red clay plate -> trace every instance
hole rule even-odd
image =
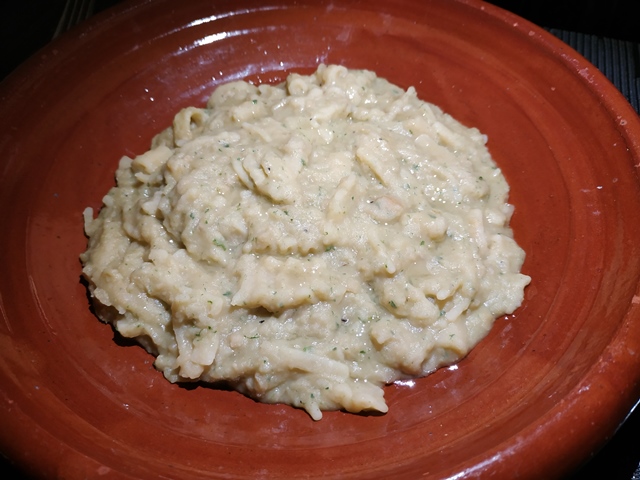
[[[560,41],[526,21],[477,0],[261,1],[139,0],[107,12],[41,50],[0,85],[0,266],[0,425],[0,451],[28,471],[49,478],[341,478],[549,478],[570,472],[606,441],[640,395],[640,118],[597,69]],[[77,256],[85,249],[81,212],[85,206],[99,207],[121,155],[142,153],[182,106],[203,104],[216,85],[236,78],[278,81],[289,71],[310,72],[321,62],[371,69],[403,87],[415,86],[420,96],[489,135],[489,147],[511,185],[515,236],[528,255],[523,271],[534,278],[516,315],[498,319],[490,335],[455,368],[444,369],[409,386],[386,387],[390,413],[370,416],[330,412],[319,423],[289,406],[259,404],[237,393],[198,386],[187,388],[168,383],[152,366],[153,359],[138,346],[120,340],[91,314]]]

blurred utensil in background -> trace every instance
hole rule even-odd
[[[94,0],[66,0],[66,2],[62,13],[53,36],[55,38],[79,23],[87,19],[93,15],[95,6]]]

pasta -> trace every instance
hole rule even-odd
[[[383,386],[395,381],[422,376],[460,359],[488,333],[496,317],[515,311],[531,278],[519,272],[525,258],[508,225],[514,207],[507,203],[508,185],[486,148],[486,137],[475,128],[467,128],[435,106],[419,100],[414,89],[403,90],[368,71],[321,65],[312,75],[291,74],[283,84],[274,86],[235,82],[217,87],[205,108],[188,107],[176,115],[172,126],[154,138],[150,151],[133,158],[123,157],[116,174],[116,184],[104,198],[104,206],[95,220],[91,209],[85,210],[85,230],[90,241],[80,260],[99,316],[126,337],[136,338],[156,358],[155,365],[169,381],[224,381],[260,402],[289,404],[306,410],[317,421],[324,410],[387,411]]]

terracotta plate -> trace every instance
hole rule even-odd
[[[640,373],[640,120],[624,99],[596,69],[559,40],[523,20],[487,4],[471,0],[261,1],[139,0],[101,15],[42,50],[0,85],[0,266],[0,451],[31,472],[57,478],[169,478],[174,479],[332,477],[351,478],[465,478],[479,475],[550,479],[574,469],[612,434],[638,397]],[[142,153],[182,106],[203,104],[216,85],[239,77],[271,82],[283,79],[288,71],[310,72],[321,62],[371,69],[403,87],[415,86],[420,96],[489,135],[489,147],[510,182],[516,211],[511,225],[528,256],[523,270],[534,278],[516,315],[498,319],[490,335],[460,364],[408,385],[385,388],[390,411],[380,417],[333,412],[314,423],[305,412],[285,406],[258,404],[237,393],[199,385],[187,388],[168,383],[152,366],[153,359],[141,348],[118,338],[91,314],[77,256],[85,249],[81,211],[87,206],[99,207],[121,155]]]

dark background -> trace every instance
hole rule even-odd
[[[628,0],[492,0],[488,2],[513,12],[544,28],[575,32],[636,43],[633,49],[635,77],[640,79],[640,16],[635,12],[640,1]],[[49,42],[53,38],[58,26],[58,20],[63,12],[66,0],[2,0],[2,14],[0,18],[0,80],[13,71],[23,61]],[[636,409],[602,451],[571,477],[570,480],[604,479],[609,480],[640,480],[640,409]],[[0,475],[5,480],[21,480],[26,478],[0,455]],[[93,0],[91,13],[97,13],[123,1],[121,0]]]
[[[640,4],[637,0],[488,0],[488,2],[501,7],[525,18],[540,26],[584,33],[630,41],[640,42],[640,15],[637,10]]]

